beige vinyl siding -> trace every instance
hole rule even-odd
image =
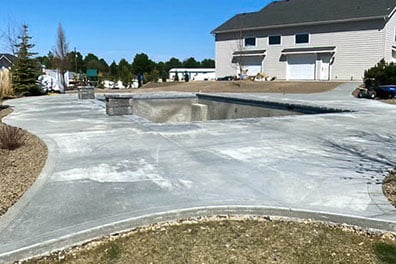
[[[328,24],[319,26],[293,27],[281,29],[273,29],[246,33],[246,36],[258,36],[255,49],[266,49],[266,55],[263,62],[263,71],[270,76],[275,76],[279,79],[286,79],[287,69],[287,56],[281,56],[282,49],[310,47],[336,46],[334,61],[331,67],[331,79],[346,80],[361,80],[364,74],[364,70],[369,68],[376,64],[379,60],[385,57],[391,58],[391,46],[388,42],[394,38],[395,18],[394,15],[386,26],[384,20],[377,20],[349,23]],[[217,76],[235,75],[237,72],[237,67],[231,65],[232,54],[238,46],[237,41],[232,38],[237,38],[237,34],[217,34],[216,50]],[[306,44],[295,44],[295,34],[299,33],[310,33],[310,42]],[[268,45],[268,35],[281,35],[281,45]]]
[[[386,61],[394,61],[396,60],[392,58],[392,46],[396,46],[395,36],[396,32],[396,15],[395,12],[388,22],[385,27],[385,41],[384,50],[385,54],[384,56]]]
[[[336,46],[336,51],[333,65],[331,67],[331,79],[348,80],[352,79],[357,80],[361,80],[364,74],[364,70],[376,64],[380,59],[384,57],[384,31],[377,29],[384,26],[379,22],[372,21],[366,22],[326,25],[307,27],[298,27],[277,31],[283,34],[282,41],[282,46],[279,51],[273,51],[278,54],[271,54],[271,51],[268,47],[267,54],[268,54],[264,63],[270,65],[277,65],[272,67],[279,73],[277,75],[279,79],[286,79],[286,73],[287,63],[279,57],[281,49],[310,47],[331,46]],[[309,43],[305,44],[295,44],[295,34],[299,33],[310,33]],[[273,72],[271,75],[275,75]]]
[[[239,34],[228,34],[226,35],[216,36],[216,78],[227,76],[233,76],[237,74],[238,66],[232,63],[233,52],[241,48],[242,44],[242,40],[240,38]]]
[[[371,29],[365,30],[348,31],[328,33],[319,33],[311,35],[311,46],[336,46],[336,51],[332,68],[332,79],[351,80],[361,80],[364,75],[364,70],[373,66],[384,56],[384,30]]]
[[[263,69],[264,73],[272,77],[274,76],[278,79],[286,79],[286,62],[282,60],[281,56],[280,55],[283,48],[284,50],[283,42],[284,37],[282,35],[281,43],[283,44],[279,45],[268,45],[268,37],[266,37],[266,44],[263,48],[267,49],[266,50],[266,55],[263,64]]]
[[[236,75],[237,71],[237,68],[231,62],[232,58],[232,54],[234,51],[232,47],[236,45],[235,41],[231,41],[230,40],[226,41],[217,41],[216,44],[216,78],[218,78],[231,75],[231,76]]]
[[[248,32],[241,35],[240,33],[228,34],[220,35],[216,36],[216,78],[227,76],[237,76],[239,72],[239,65],[232,62],[234,52],[243,50],[244,51],[262,49],[264,44],[265,39],[255,34],[258,32]],[[246,37],[256,37],[256,46],[252,47],[244,47],[243,40]]]

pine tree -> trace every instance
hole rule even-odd
[[[21,42],[16,45],[17,51],[17,59],[15,63],[12,68],[13,84],[15,94],[20,96],[27,95],[37,95],[41,94],[41,90],[37,84],[37,79],[40,73],[39,70],[39,63],[32,57],[37,54],[30,51],[35,45],[29,43],[31,38],[28,34],[28,26],[23,24],[23,29],[22,36],[17,37]]]

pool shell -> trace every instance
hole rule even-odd
[[[156,123],[183,123],[213,120],[240,119],[248,118],[271,117],[310,114],[341,113],[351,111],[338,109],[314,106],[274,102],[252,99],[240,98],[231,96],[204,94],[199,93],[182,95],[178,94],[124,95],[106,95],[106,110],[108,115],[136,115]]]

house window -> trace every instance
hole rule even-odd
[[[245,47],[254,46],[256,46],[256,38],[254,37],[248,37],[250,38],[245,38],[244,41]]]
[[[396,49],[393,49],[392,52],[392,57],[395,61],[396,59]]]
[[[309,43],[309,35],[308,33],[305,33],[301,34],[296,34],[295,37],[295,43],[298,44]]]
[[[269,36],[268,39],[268,44],[271,45],[280,45],[281,43],[281,36],[279,35],[275,36]]]

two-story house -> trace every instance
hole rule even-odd
[[[284,0],[271,3],[258,12],[238,14],[214,30],[216,45],[216,78],[238,75],[242,71],[251,76],[255,75],[259,72],[282,79],[291,80],[361,80],[364,74],[364,70],[373,66],[383,58],[387,61],[396,61],[396,0]]]

